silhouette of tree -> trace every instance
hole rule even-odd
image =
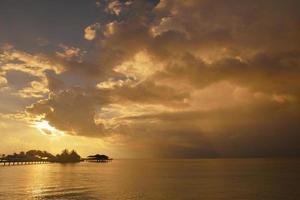
[[[77,152],[73,150],[70,152],[66,149],[62,151],[62,153],[57,155],[55,159],[57,161],[55,162],[66,163],[71,163],[80,162],[80,157],[77,153]]]

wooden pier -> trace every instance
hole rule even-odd
[[[30,161],[14,160],[0,160],[0,165],[5,166],[23,165],[29,165],[44,164],[51,163],[47,161]]]

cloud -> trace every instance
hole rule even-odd
[[[86,27],[84,38],[93,41],[93,46],[87,50],[83,48],[63,45],[51,55],[46,56],[26,53],[8,47],[1,54],[1,74],[4,85],[9,71],[15,70],[37,76],[41,81],[31,80],[29,85],[18,92],[24,96],[45,95],[42,99],[27,107],[26,112],[32,119],[47,120],[51,126],[68,134],[109,139],[123,144],[132,151],[142,151],[160,156],[175,157],[262,156],[289,155],[299,155],[299,123],[300,75],[299,23],[300,15],[296,8],[300,6],[297,0],[278,1],[246,1],[230,0],[226,1],[208,0],[172,0],[148,1],[104,1],[105,20]]]
[[[129,101],[144,106],[148,104],[157,105],[162,105],[173,110],[168,114],[157,115],[141,109],[139,119],[129,114],[124,118],[116,118],[113,122],[120,125],[117,131],[129,138],[126,142],[133,146],[150,146],[166,156],[187,156],[188,154],[198,156],[240,156],[292,154],[298,154],[299,150],[294,142],[289,148],[278,141],[283,140],[290,143],[293,139],[298,140],[297,132],[299,128],[296,123],[300,114],[296,111],[299,104],[299,82],[297,76],[299,72],[299,48],[295,43],[299,38],[299,31],[296,27],[299,16],[293,8],[298,3],[294,1],[285,2],[281,1],[272,2],[244,1],[191,1],[161,1],[155,9],[150,8],[141,15],[110,24],[112,28],[104,43],[105,48],[112,48],[114,52],[118,52],[119,63],[114,64],[121,69],[120,73],[134,77],[141,77],[142,82],[135,86],[135,82],[110,87],[113,95],[119,96],[119,100],[114,103],[122,104]],[[152,61],[139,65],[133,58],[143,51]],[[147,65],[152,62],[155,66],[162,65],[157,69],[151,65],[151,73],[147,73]],[[149,12],[155,12],[156,18],[147,17]],[[161,88],[168,88],[173,92],[169,93]],[[179,104],[171,104],[177,97]],[[143,76],[139,75],[138,70],[144,72]],[[132,8],[139,5],[133,2]]]
[[[187,92],[174,89],[174,88],[162,85],[157,85],[150,81],[146,81],[142,83],[135,86],[129,85],[122,87],[116,88],[110,91],[110,95],[117,99],[117,102],[128,101],[140,103],[153,104],[169,105],[170,106],[173,104],[184,104],[184,99],[189,97],[189,94]]]
[[[0,60],[1,66],[0,73],[3,77],[7,78],[11,72],[15,72],[22,73],[35,78],[31,80],[28,86],[19,88],[22,85],[16,86],[17,90],[14,94],[19,96],[23,98],[38,98],[45,97],[43,96],[49,92],[47,86],[48,84],[46,76],[47,71],[51,71],[57,74],[63,73],[63,66],[56,62],[54,62],[44,55],[35,55],[31,54],[21,51],[16,50],[12,47],[9,48],[5,48],[2,52],[0,56]],[[8,87],[10,87],[10,82],[8,82]],[[14,79],[12,76],[10,79]],[[23,82],[20,79],[19,82]],[[25,79],[27,77],[22,77]]]
[[[13,48],[9,48],[11,49],[4,49],[1,54],[1,59],[0,61],[2,66],[1,67],[1,71],[3,72],[11,70],[16,70],[26,72],[24,73],[34,74],[38,76],[42,76],[43,72],[47,70],[51,70],[55,72],[56,73],[60,73],[64,70],[62,66],[58,64],[53,62],[47,58],[47,56],[40,54],[35,55],[31,54],[21,51],[16,50]],[[12,63],[12,62],[18,62],[13,64]],[[21,64],[17,63],[19,62],[23,64]]]
[[[265,102],[246,107],[240,107],[202,111],[192,110],[194,111],[173,112],[159,113],[147,115],[125,118],[126,126],[119,128],[123,131],[131,131],[126,134],[132,134],[132,140],[138,140],[133,143],[142,143],[146,145],[154,145],[156,150],[160,151],[160,153],[164,153],[178,157],[192,156],[199,157],[219,157],[259,156],[298,155],[300,150],[295,141],[299,141],[300,138],[297,131],[299,127],[297,123],[300,114],[293,110],[299,108],[299,105],[281,107],[275,104],[270,105]],[[183,149],[189,150],[190,154],[185,154]],[[166,151],[167,147],[171,149]]]
[[[153,35],[153,37],[156,37],[162,34],[163,33],[170,31],[182,32],[185,33],[185,31],[182,26],[176,23],[172,17],[165,17],[161,18],[158,24],[152,27],[151,28],[150,30]]]
[[[119,15],[120,15],[121,11],[122,11],[122,7],[121,3],[117,0],[114,0],[109,2],[107,7],[106,10],[108,12],[112,14]]]
[[[7,81],[5,77],[0,76],[0,86],[2,87],[6,85],[7,83]]]
[[[84,30],[84,38],[87,40],[94,40],[96,38],[97,30],[99,30],[100,26],[100,24],[98,23],[94,23],[96,24],[93,24],[89,26],[87,26]]]
[[[58,46],[63,50],[61,51],[56,52],[56,55],[61,58],[68,60],[76,59],[78,62],[82,62],[82,60],[85,53],[86,55],[86,51],[83,51],[78,48],[74,47],[69,47],[65,45],[61,44]]]
[[[0,92],[3,91],[5,91],[7,88],[7,79],[4,77],[0,76]]]
[[[26,87],[18,91],[17,95],[18,95],[23,98],[41,98],[45,96],[43,95],[49,92],[47,85],[47,83],[40,82],[36,81],[32,81],[29,87]]]
[[[251,88],[257,91],[276,93],[288,93],[299,96],[299,82],[296,74],[299,74],[300,70],[300,65],[298,64],[300,55],[298,52],[289,52],[276,55],[270,55],[263,53],[259,53],[246,60],[242,60],[238,58],[230,58],[230,57],[221,59],[209,64],[200,59],[198,59],[189,54],[184,55],[178,62],[174,62],[166,67],[163,71],[156,74],[161,79],[186,81],[197,88],[202,88],[221,81],[228,81],[242,86]],[[282,81],[291,86],[287,88],[286,85],[281,85]]]
[[[74,88],[68,90],[62,91],[55,93],[51,93],[48,99],[42,100],[34,104],[26,109],[27,113],[32,115],[36,115],[41,116],[40,120],[48,121],[50,125],[60,130],[72,135],[83,135],[93,137],[100,137],[106,135],[104,131],[103,125],[100,123],[96,123],[94,118],[96,109],[103,104],[105,104],[107,100],[98,93],[94,94],[94,91],[83,91],[78,88]]]

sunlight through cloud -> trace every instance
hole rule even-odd
[[[34,124],[34,128],[35,126],[42,134],[52,136],[62,136],[64,133],[63,132],[58,130],[52,126],[50,125],[48,121],[39,121]]]

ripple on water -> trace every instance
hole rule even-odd
[[[35,199],[72,199],[76,200],[89,199],[99,199],[90,195],[93,193],[91,188],[87,187],[68,187],[60,188],[53,186],[48,186],[50,187],[45,187],[33,190],[32,193],[32,197]]]

